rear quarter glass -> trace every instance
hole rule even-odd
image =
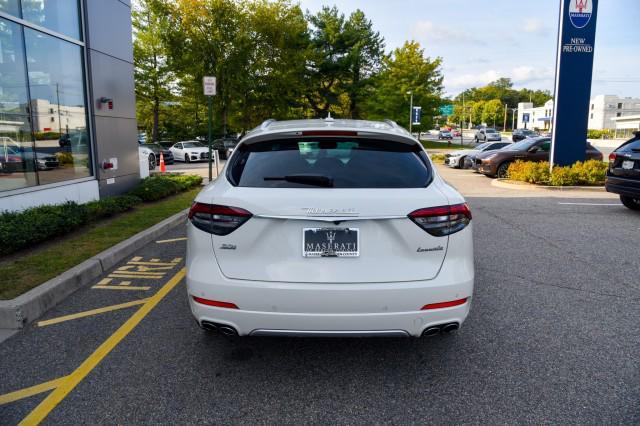
[[[640,139],[635,139],[635,138],[626,142],[615,151],[622,152],[630,152],[634,150],[640,150]]]
[[[433,174],[425,152],[417,145],[373,139],[347,138],[306,138],[281,139],[240,146],[238,152],[228,170],[227,176],[232,185],[243,187],[286,188],[315,188],[315,185],[281,180],[265,180],[265,178],[305,175],[323,176],[331,179],[333,188],[423,188],[430,184]]]

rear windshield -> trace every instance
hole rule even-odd
[[[629,152],[636,151],[640,150],[640,138],[632,138],[616,150],[616,151],[621,152]]]
[[[418,146],[380,140],[337,138],[302,138],[296,139],[277,140],[240,146],[239,155],[235,155],[227,173],[228,180],[235,186],[248,187],[283,188],[305,188],[322,187],[345,188],[418,188],[425,187],[431,182],[432,174],[425,152]]]

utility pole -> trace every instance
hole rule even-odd
[[[465,119],[464,121],[465,107],[465,103],[464,90],[462,93],[462,101],[463,105],[462,106],[461,125],[460,131],[461,145],[464,145],[464,139],[463,135],[464,125]]]
[[[61,128],[61,117],[60,106],[59,87],[59,83],[56,83],[56,87],[57,103],[58,116],[59,130],[60,135],[62,135]]]
[[[503,132],[506,131],[507,114],[508,104],[505,103],[504,112],[504,117]]]
[[[208,154],[208,172],[209,182],[213,181],[212,180],[212,97],[216,95],[216,77],[212,76],[204,76],[203,79],[203,90],[204,94],[208,99]]]
[[[517,108],[513,108],[512,111],[512,132],[515,128],[515,114],[517,110]]]
[[[412,91],[408,91],[405,93],[410,94],[410,100],[409,119],[409,132],[412,133],[412,126],[413,102],[413,93]]]

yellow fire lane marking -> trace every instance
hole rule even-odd
[[[68,376],[65,376],[33,386],[5,394],[0,396],[0,405],[9,403],[32,396],[57,388]]]
[[[146,286],[119,286],[121,285],[115,286],[99,286],[97,285],[92,287],[92,289],[116,290],[135,291],[145,291],[150,289],[152,287]]]
[[[140,275],[126,274],[124,273],[118,274],[113,273],[108,276],[111,278],[128,278],[133,279],[137,278],[142,279],[157,279],[162,278],[164,274],[160,275],[149,275],[151,274]]]
[[[22,420],[21,425],[31,425],[41,423],[55,407],[61,403],[66,397],[132,330],[158,305],[158,304],[169,292],[181,282],[184,277],[187,269],[183,267],[156,293],[147,300],[130,318],[103,343],[73,372],[62,380],[60,384],[32,411]]]
[[[36,326],[42,327],[67,321],[86,317],[122,309],[128,308],[134,306],[140,305],[147,302],[149,298],[142,299],[108,306],[80,312],[59,317],[47,320],[39,321]]]
[[[171,267],[176,266],[179,262],[164,263],[162,262],[146,262],[136,261],[132,261],[127,263],[129,265],[133,265],[154,266],[166,266]]]
[[[187,238],[185,237],[181,237],[179,238],[170,239],[164,240],[159,240],[155,242],[159,244],[165,243],[169,243],[174,242],[187,240]]]

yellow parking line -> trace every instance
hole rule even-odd
[[[115,273],[111,273],[108,277],[115,278],[129,278],[134,279],[132,278],[147,279],[157,279],[161,278],[165,274],[159,275],[134,275],[122,273],[117,274]]]
[[[36,326],[42,327],[67,321],[71,320],[95,315],[103,313],[127,308],[145,303],[149,299],[145,298],[146,299],[137,300],[124,303],[120,304],[112,305],[91,310],[76,313],[38,322]]]
[[[180,237],[182,238],[178,238],[163,240],[159,240],[155,242],[157,243],[167,243],[181,241],[187,240],[187,238],[185,237]]]
[[[147,262],[135,261],[131,261],[126,264],[131,265],[135,265],[154,266],[165,266],[172,267],[176,266],[178,262],[165,263],[163,262]]]
[[[20,424],[25,425],[40,424],[56,406],[61,403],[70,392],[104,359],[157,305],[185,276],[186,270],[184,267],[174,275],[157,293],[152,296],[117,330],[103,343],[73,372],[32,411],[24,418]]]
[[[57,388],[67,377],[58,378],[50,381],[26,388],[22,389],[2,395],[0,395],[0,405],[9,403],[41,393]]]
[[[152,287],[146,286],[138,286],[120,285],[116,286],[102,285],[96,285],[91,288],[94,289],[116,290],[128,290],[132,291],[143,290],[148,290]]]

